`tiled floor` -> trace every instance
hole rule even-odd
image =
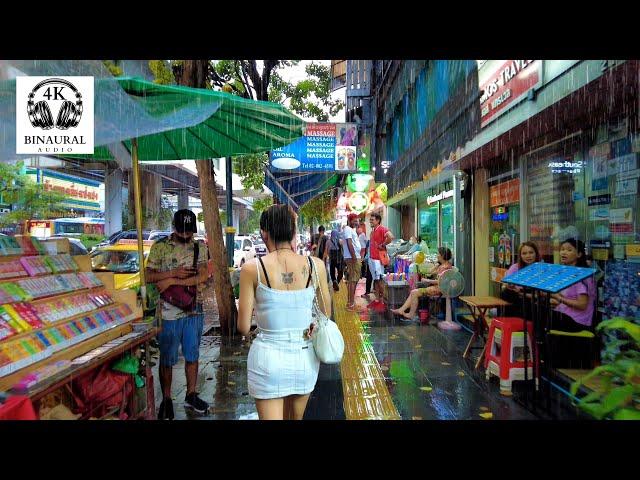
[[[470,336],[469,331],[441,331],[435,324],[423,325],[402,322],[389,312],[375,313],[363,308],[359,316],[384,376],[385,382],[394,404],[403,420],[478,420],[489,419],[528,420],[539,418],[511,397],[500,396],[497,378],[487,383],[482,369],[474,370],[475,355],[481,350],[474,350],[470,359],[463,359],[462,354]],[[211,413],[206,416],[192,415],[183,408],[186,389],[183,358],[174,368],[173,394],[176,419],[206,419],[211,420],[258,419],[254,401],[248,394],[246,364],[250,344],[238,338],[222,342],[220,336],[204,336],[201,348],[200,370],[197,387],[201,397],[211,405]],[[339,366],[322,365],[317,385],[310,398],[304,418],[312,420],[345,420],[343,388]],[[561,400],[556,407],[556,418],[575,418],[575,413],[567,401],[556,395]],[[155,366],[156,405],[161,399],[157,370]],[[358,285],[357,297],[363,292],[364,283]],[[363,307],[367,304],[360,297],[358,301]],[[344,309],[344,305],[336,304],[333,308]],[[517,382],[513,388],[518,393]]]

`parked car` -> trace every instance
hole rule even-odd
[[[137,230],[128,230],[126,231],[121,231],[111,235],[109,238],[95,245],[92,251],[95,251],[97,248],[115,244],[121,240],[137,240]],[[143,230],[143,240],[156,240],[161,238],[161,234],[163,235],[168,232],[162,231],[154,230]],[[149,238],[153,235],[158,238]],[[171,234],[169,231],[167,236]]]
[[[259,256],[262,256],[268,254],[266,246],[261,240],[260,243],[255,242],[248,236],[236,236],[234,239],[234,267],[241,267],[247,261]]]
[[[169,237],[172,233],[172,231],[167,231],[155,230],[150,232],[149,236],[144,240],[156,241],[163,238]]]
[[[139,287],[140,281],[140,264],[137,244],[134,242],[126,241],[121,243],[100,247],[91,253],[91,258],[92,270],[95,272],[114,272],[114,279],[115,289],[126,289]],[[143,248],[144,256],[144,264],[146,268],[146,262],[152,242],[146,241]]]

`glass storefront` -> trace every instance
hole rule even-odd
[[[418,235],[427,243],[430,253],[435,254],[438,247],[443,246],[449,248],[455,256],[455,239],[454,230],[456,222],[455,218],[453,182],[444,182],[418,197]],[[464,214],[464,207],[460,204],[459,216]]]
[[[453,199],[448,199],[440,202],[441,216],[441,246],[447,247],[453,252],[455,252],[454,243],[454,231],[453,233],[454,223]]]
[[[604,318],[623,317],[640,319],[640,241],[640,220],[637,213],[640,208],[640,198],[638,194],[640,136],[630,132],[625,119],[620,119],[597,128],[592,135],[580,135],[525,156],[527,208],[527,231],[529,239],[537,243],[545,262],[559,263],[559,249],[562,241],[572,237],[583,241],[592,266],[599,271],[596,277],[598,288],[598,307]]]
[[[501,173],[498,179],[489,182],[490,197],[489,202],[489,269],[490,275],[489,294],[493,296],[499,296],[501,287],[500,281],[510,266],[518,261],[517,254],[520,242],[520,186],[519,171]]]
[[[426,243],[430,252],[435,252],[438,246],[438,219],[439,207],[437,203],[430,206],[425,203],[423,204],[419,204],[419,223],[418,234]]]

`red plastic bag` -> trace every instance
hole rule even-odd
[[[8,398],[4,404],[0,404],[0,420],[38,420],[31,401],[27,396],[13,396]]]
[[[128,398],[133,390],[133,377],[129,374],[112,371],[108,362],[101,367],[96,369],[79,378],[75,381],[72,389],[73,395],[79,410],[83,414],[89,413],[95,417],[103,416],[110,409],[114,407],[120,407],[120,418],[126,417],[125,410]]]

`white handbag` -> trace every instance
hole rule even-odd
[[[344,339],[336,323],[330,320],[321,310],[318,303],[317,295],[314,295],[314,300],[312,310],[312,316],[315,324],[311,338],[315,353],[321,363],[330,364],[337,364],[341,361],[344,351]],[[315,290],[319,289],[324,305],[324,298],[318,277],[316,269],[312,267],[313,273]]]

